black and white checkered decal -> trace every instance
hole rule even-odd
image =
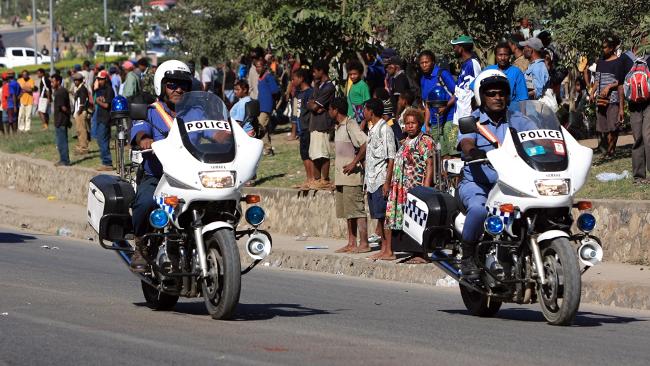
[[[511,219],[513,220],[519,218],[519,215],[515,216],[514,214],[506,212],[502,212],[498,207],[493,207],[491,208],[487,206],[485,206],[487,211],[489,215],[495,216],[499,216],[501,217],[503,221],[505,226],[507,226],[511,223]]]
[[[407,194],[407,201],[404,206],[404,216],[403,231],[419,243],[422,244],[424,231],[426,227],[429,209],[425,202],[410,194]]]

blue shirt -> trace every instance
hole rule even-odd
[[[509,127],[513,127],[516,131],[535,129],[534,124],[530,119],[519,112],[513,112],[509,115],[510,121],[503,120],[499,122],[492,121],[486,114],[479,110],[472,114],[479,117],[479,122],[487,128],[497,139],[500,145],[504,140]],[[496,183],[498,178],[497,173],[491,165],[475,163],[466,165],[463,169],[463,180],[470,181],[485,185],[492,185]],[[487,139],[477,132],[475,133],[463,134],[459,132],[458,139],[458,143],[464,139],[471,139],[475,141],[476,148],[487,152],[497,148]],[[461,152],[461,158],[465,154]]]
[[[238,100],[238,102],[234,104],[230,111],[230,115],[232,119],[238,122],[243,128],[246,133],[247,133],[253,129],[253,126],[249,123],[243,124],[245,117],[245,105],[251,100],[250,96],[246,96]]]
[[[509,110],[519,111],[519,102],[524,100],[528,100],[528,92],[526,86],[526,81],[523,73],[520,69],[515,66],[511,65],[505,70],[501,70],[497,65],[490,65],[485,68],[485,70],[494,69],[502,71],[508,79],[510,85],[510,89],[511,93],[510,98]]]
[[[442,69],[436,65],[430,75],[422,75],[420,79],[421,97],[423,101],[426,101],[428,95],[435,86],[439,85],[440,81],[437,74],[440,74],[440,79],[442,79],[443,85],[442,85],[448,93],[447,101],[454,91],[455,87],[455,82],[450,72],[446,69]],[[435,126],[438,124],[438,120],[436,116],[437,108],[429,107],[430,117],[429,121],[431,126]],[[452,121],[455,109],[455,105],[453,105],[447,112],[446,116],[441,116],[440,120],[447,121]]]
[[[111,77],[111,83],[115,95],[119,95],[119,91],[121,84],[121,79],[119,75],[117,74],[113,74]]]
[[[143,132],[148,136],[152,138],[154,142],[161,140],[166,138],[169,131],[169,128],[163,119],[157,111],[155,107],[149,105],[147,112],[147,121],[134,121],[131,130],[131,145],[135,144],[135,137],[139,132]],[[153,153],[145,153],[142,155],[143,159],[143,166],[146,174],[159,178],[162,176],[163,170],[162,166],[158,158]],[[171,115],[169,108],[163,103],[162,103],[164,110]]]
[[[527,82],[532,85],[535,92],[535,99],[538,99],[542,97],[545,90],[550,79],[549,74],[543,59],[538,59],[529,64],[528,68],[525,73],[525,77]]]
[[[8,102],[8,108],[14,108],[14,95],[17,99],[21,93],[22,90],[19,83],[14,79],[11,79],[9,83],[9,96],[7,100]]]
[[[267,113],[272,113],[274,104],[273,95],[280,91],[277,83],[274,77],[271,73],[267,72],[259,79],[258,86],[258,98],[260,105],[260,112]]]

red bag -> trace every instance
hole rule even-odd
[[[629,102],[636,103],[641,103],[650,101],[650,70],[646,61],[641,58],[637,58],[635,61],[633,66],[626,76],[624,82],[624,93],[625,97]]]

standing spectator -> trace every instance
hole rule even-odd
[[[515,66],[510,64],[511,56],[511,50],[508,43],[502,42],[495,47],[495,54],[496,64],[488,66],[484,69],[498,69],[504,73],[508,79],[510,86],[511,95],[510,98],[509,110],[519,111],[519,101],[528,100],[528,92],[526,86],[526,81],[523,73]]]
[[[310,132],[309,128],[310,124],[311,113],[308,107],[309,100],[312,96],[313,90],[310,85],[310,75],[308,69],[299,69],[293,72],[292,80],[292,84],[295,89],[294,104],[294,111],[297,118],[296,125],[297,131],[297,135],[299,139],[299,149],[300,155],[306,174],[306,181],[301,185],[294,188],[306,189],[315,184],[314,171],[314,164],[309,155],[310,141]]]
[[[264,143],[264,155],[273,155],[274,153],[271,143],[271,117],[274,108],[275,102],[280,96],[280,90],[274,76],[267,69],[265,60],[261,58],[255,62],[255,69],[260,77],[258,81],[258,98],[260,106],[259,126],[266,131],[267,142]]]
[[[634,143],[632,149],[632,162],[634,181],[636,183],[647,183],[646,177],[647,171],[650,171],[650,101],[636,102],[629,101],[630,122],[634,139]],[[648,40],[648,32],[638,32],[633,35],[635,43],[630,51],[625,52],[622,58],[623,69],[626,73],[630,72],[636,61],[644,61],[646,65],[650,65],[650,55],[643,54],[639,54],[639,48],[643,46],[647,46]],[[619,98],[623,97],[619,94]]]
[[[111,83],[112,88],[115,95],[119,95],[120,88],[122,83],[118,67],[114,66],[110,66],[109,71]],[[88,89],[85,90],[88,91]]]
[[[454,125],[457,126],[459,119],[470,115],[472,111],[472,107],[471,103],[473,94],[470,89],[470,84],[481,71],[481,67],[473,51],[474,43],[472,38],[462,34],[461,36],[451,41],[454,53],[461,62],[461,69],[457,79],[454,93],[456,108],[453,119]]]
[[[403,111],[399,106],[398,100],[400,95],[406,91],[411,89],[410,83],[406,74],[402,68],[403,62],[398,56],[394,56],[389,59],[386,69],[388,76],[388,89],[392,105],[396,108],[395,115],[400,115]]]
[[[18,116],[18,130],[21,131],[26,132],[31,130],[31,115],[33,102],[34,80],[30,78],[29,72],[26,70],[22,70],[21,77],[17,80],[20,85],[20,93],[19,100],[20,104]]]
[[[263,57],[263,50],[260,48],[255,48],[251,53],[251,57],[252,61],[250,69],[248,75],[248,82],[250,89],[250,95],[252,99],[258,99],[258,85],[259,75],[255,67],[256,62]]]
[[[97,75],[98,84],[98,88],[95,92],[95,101],[94,116],[97,122],[97,142],[99,147],[102,165],[96,170],[103,171],[113,171],[110,147],[111,128],[110,123],[110,105],[114,97],[112,86],[108,82],[108,74],[104,69]]]
[[[203,90],[206,91],[211,90],[213,82],[217,76],[217,71],[215,67],[209,66],[209,62],[207,57],[203,56],[200,58],[201,68],[201,81],[203,86]]]
[[[381,60],[375,53],[370,53],[366,55],[368,60],[367,66],[367,70],[366,79],[370,94],[377,88],[383,88],[385,79],[386,73],[384,66]],[[360,76],[363,76],[363,65],[360,74]]]
[[[88,153],[88,137],[89,133],[87,127],[87,111],[89,103],[89,93],[83,81],[83,75],[80,73],[74,73],[72,77],[75,87],[73,110],[73,116],[77,137],[77,144],[74,150],[75,154],[84,155]]]
[[[49,114],[49,107],[51,100],[51,86],[50,79],[43,68],[39,68],[37,71],[37,75],[39,78],[39,84],[38,89],[40,93],[37,108],[38,113],[42,123],[42,130],[48,130]]]
[[[7,85],[6,78],[6,73],[2,73],[2,77],[0,81],[0,131],[3,135],[7,134],[8,135],[10,131],[6,130],[8,126],[6,122],[6,113],[2,113],[6,110],[6,98],[4,93],[5,91],[5,85]]]
[[[138,60],[137,64],[141,74],[142,95],[144,103],[149,104],[155,102],[156,98],[156,94],[154,88],[154,72],[153,67],[147,58],[143,57]]]
[[[425,105],[424,123],[422,127],[422,131],[433,136],[434,140],[440,141],[441,151],[441,155],[446,156],[455,154],[455,130],[452,121],[454,116],[456,99],[452,94],[456,87],[456,84],[450,72],[436,64],[436,59],[434,53],[428,50],[421,52],[418,58],[421,73],[420,80],[420,84],[421,98]],[[447,100],[446,105],[439,107],[430,104],[431,101],[440,97],[435,94],[435,88],[442,87],[445,91],[444,96]]]
[[[624,66],[620,58],[616,55],[615,51],[619,44],[618,38],[614,36],[607,36],[602,43],[602,58],[597,61],[596,71],[594,81],[594,86],[592,89],[591,100],[596,101],[597,109],[596,131],[600,134],[600,146],[606,146],[606,152],[602,159],[608,159],[613,157],[616,147],[619,129],[624,120],[624,104],[623,85],[625,74]]]
[[[307,104],[311,114],[309,125],[310,136],[309,149],[309,156],[314,164],[313,176],[315,183],[309,188],[316,189],[333,189],[329,179],[330,161],[333,154],[329,140],[329,134],[332,129],[332,122],[328,115],[329,106],[335,95],[335,88],[329,77],[328,72],[329,66],[327,61],[319,60],[314,63],[313,68],[314,89],[312,95]]]
[[[70,164],[68,148],[68,130],[70,119],[70,102],[68,93],[66,89],[62,87],[62,77],[58,74],[56,74],[51,77],[51,83],[53,91],[53,96],[54,100],[53,107],[53,113],[55,129],[56,143],[59,154],[59,160],[54,166],[69,166]]]
[[[12,70],[8,70],[8,89],[7,104],[8,122],[11,129],[16,133],[18,129],[17,128],[17,123],[19,103],[19,97],[21,90],[19,83],[15,79],[15,72]]]
[[[394,160],[396,151],[395,138],[392,130],[382,118],[384,106],[380,99],[374,98],[368,101],[364,108],[364,115],[368,123],[369,129],[365,161],[365,177],[364,181],[368,199],[368,204],[371,218],[377,220],[377,224],[375,234],[380,235],[382,243],[386,241],[384,226],[384,221],[386,213],[386,199],[390,191],[390,185],[393,169]],[[369,257],[371,259],[379,259],[383,257],[383,250]]]
[[[433,179],[433,154],[435,142],[430,136],[423,134],[421,130],[424,120],[423,113],[415,108],[408,108],[404,114],[406,138],[396,153],[391,176],[390,191],[387,202],[385,225],[385,239],[382,243],[381,250],[376,259],[389,260],[396,259],[392,249],[392,230],[402,230],[404,215],[404,208],[408,191],[414,187],[420,186],[431,187]],[[417,255],[405,263],[412,264],[419,264],[428,262],[422,255]]]
[[[528,18],[529,17],[523,17],[520,21],[520,27],[518,31],[521,33],[524,38],[524,40],[526,40],[532,37],[533,29],[532,30],[532,25]]]
[[[519,44],[525,41],[524,37],[519,32],[512,34],[508,42],[511,50],[512,55],[514,56],[514,61],[511,63],[518,68],[524,73],[526,72],[528,68],[529,62],[526,58],[523,51],[524,47]]]
[[[549,81],[549,75],[548,70],[541,55],[541,51],[543,47],[542,41],[537,38],[533,37],[524,42],[520,42],[520,46],[524,46],[524,54],[529,61],[529,66],[525,73],[526,82],[529,99],[539,99],[543,97]]]
[[[346,98],[335,98],[331,103],[328,110],[329,115],[336,123],[334,139],[336,155],[335,164],[335,179],[336,189],[335,198],[337,218],[347,219],[348,241],[347,245],[336,250],[337,253],[365,253],[371,250],[368,242],[367,223],[365,209],[363,185],[363,168],[361,163],[365,159],[367,138],[355,121],[347,116],[348,108]],[[357,248],[357,231],[360,238],[359,246]]]
[[[200,76],[196,70],[196,65],[194,60],[190,60],[187,64],[190,69],[190,71],[192,75],[192,91],[201,91],[202,89],[202,85],[200,81]]]
[[[398,109],[402,111],[398,117],[398,123],[403,132],[405,127],[404,124],[404,114],[407,108],[413,106],[415,101],[415,96],[411,90],[406,90],[400,94],[398,101]]]
[[[127,72],[126,79],[124,82],[123,96],[130,100],[136,96],[141,94],[141,88],[140,79],[135,70],[133,63],[129,61],[125,61],[122,65],[123,69]]]
[[[351,82],[347,91],[348,112],[348,116],[360,123],[364,120],[363,115],[363,107],[365,102],[371,98],[369,86],[362,78],[363,74],[363,65],[354,59],[347,64],[348,77]]]
[[[251,101],[249,94],[249,86],[245,80],[240,80],[235,83],[234,89],[235,95],[238,100],[233,106],[230,111],[230,117],[234,120],[241,125],[244,130],[249,136],[254,137],[255,135],[255,131],[253,126],[250,121],[246,121],[246,104]]]
[[[228,105],[232,105],[235,100],[234,89],[234,85],[236,78],[236,73],[232,70],[230,62],[226,62],[223,67],[224,80],[223,87],[223,93],[225,100]]]
[[[94,68],[91,68],[91,65],[89,60],[85,60],[83,63],[82,69],[84,76],[84,81],[88,90],[93,90],[93,86],[95,81],[95,72]]]

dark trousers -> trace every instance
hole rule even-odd
[[[632,159],[633,177],[638,178],[645,179],[647,171],[650,171],[650,103],[645,103],[641,105],[631,103],[629,107],[630,111],[630,120],[634,141],[632,152]]]
[[[132,219],[135,236],[138,237],[142,236],[149,231],[149,225],[148,221],[150,212],[154,210],[157,206],[154,200],[154,193],[160,179],[146,174],[138,186],[134,201],[132,205]]]
[[[98,122],[96,131],[97,135],[97,142],[99,147],[102,165],[108,166],[112,166],[112,160],[110,148],[111,129],[109,124],[102,122]]]
[[[60,157],[59,161],[67,165],[71,164],[69,158],[68,141],[68,128],[64,126],[55,127],[55,139],[58,152]]]

